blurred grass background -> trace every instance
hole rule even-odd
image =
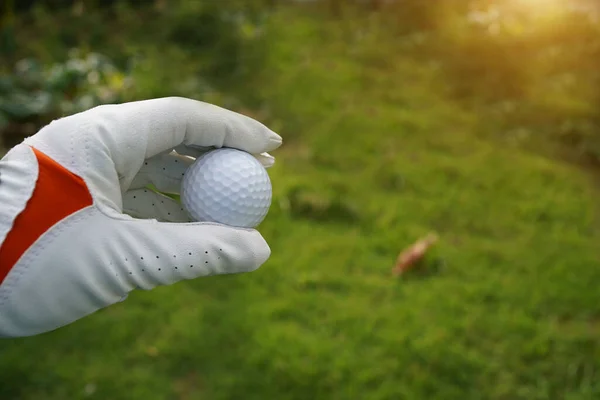
[[[206,101],[255,117],[285,137],[273,169],[274,203],[260,230],[272,246],[273,256],[253,274],[202,279],[148,292],[133,292],[128,300],[57,331],[35,337],[0,342],[0,399],[353,399],[591,400],[600,398],[600,268],[597,182],[600,165],[600,9],[595,1],[539,0],[469,0],[159,1],[5,0],[0,35],[0,126],[4,148],[9,148],[50,120],[104,103],[178,95]],[[390,272],[399,251],[432,229],[442,238],[423,266],[428,273],[392,278]]]

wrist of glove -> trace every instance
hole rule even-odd
[[[209,104],[182,98],[167,98],[103,106],[53,122],[11,150],[0,162],[0,279],[0,337],[30,336],[59,328],[122,300],[135,288],[148,289],[202,276],[248,272],[256,269],[269,258],[270,248],[257,230],[237,228],[211,223],[192,223],[180,204],[171,198],[147,189],[151,183],[161,192],[177,193],[186,169],[204,149],[218,147],[233,147],[255,154],[267,168],[274,163],[268,152],[281,146],[281,138],[258,121]]]

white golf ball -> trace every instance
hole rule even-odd
[[[199,157],[187,170],[183,179],[181,190],[181,198],[182,204],[192,219],[198,221],[215,222],[238,227],[253,228],[259,225],[266,216],[271,205],[272,191],[270,179],[266,170],[256,158],[250,154],[240,150],[228,148],[222,148],[207,152]]]

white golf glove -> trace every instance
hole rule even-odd
[[[178,202],[145,188],[150,184],[165,193],[177,193],[185,170],[202,151],[212,147],[233,147],[255,154],[267,168],[275,161],[267,152],[279,148],[282,138],[253,119],[216,106],[184,98],[165,98],[115,105],[105,105],[55,121],[12,149],[0,162],[0,337],[31,336],[56,329],[122,300],[135,288],[148,289],[202,276],[248,272],[256,269],[268,259],[271,250],[257,230],[236,228],[212,223],[192,223]]]

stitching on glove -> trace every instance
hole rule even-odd
[[[26,207],[15,220],[13,227],[0,248],[0,284],[2,283],[12,268],[27,249],[33,245],[42,235],[58,222],[78,211],[93,204],[93,200],[86,184],[82,178],[72,173],[42,152],[32,147],[38,161],[39,171],[35,189]]]

